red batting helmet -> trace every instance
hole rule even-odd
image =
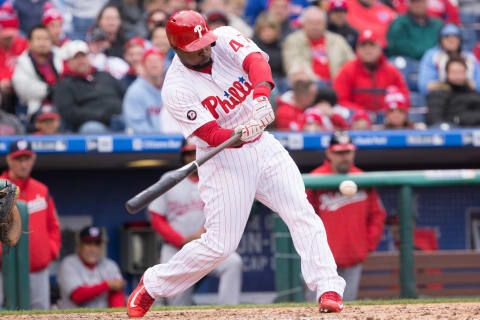
[[[205,18],[198,12],[191,10],[183,10],[172,15],[168,20],[166,27],[166,33],[169,41],[172,47],[177,47],[187,52],[191,52],[199,50],[216,41],[217,37],[209,28]]]

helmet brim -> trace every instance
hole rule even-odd
[[[217,40],[218,38],[213,31],[208,31],[208,32],[198,39],[181,48],[182,50],[188,52],[192,52],[197,51],[209,45]]]

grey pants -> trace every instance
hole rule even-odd
[[[350,267],[344,268],[338,268],[338,274],[346,280],[346,285],[345,290],[343,296],[343,301],[349,301],[356,300],[358,292],[360,279],[362,272],[362,264],[360,263]]]
[[[30,293],[31,305],[32,309],[50,309],[50,287],[48,267],[44,269],[38,272],[30,273]],[[3,306],[3,297],[4,299],[3,290],[3,276],[0,272],[0,306]]]

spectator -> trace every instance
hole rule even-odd
[[[439,126],[443,123],[447,123],[451,126],[468,127],[476,127],[480,125],[480,93],[474,87],[466,76],[468,67],[464,59],[460,58],[452,58],[447,62],[446,69],[447,77],[445,81],[431,84],[431,89],[427,97],[427,104],[428,108],[427,119],[427,124],[435,126]]]
[[[361,33],[357,47],[357,57],[343,66],[335,80],[334,87],[339,97],[339,104],[354,110],[363,110],[377,112],[382,111],[386,109],[384,98],[387,87],[396,86],[407,98],[409,102],[409,91],[401,73],[391,64],[387,60],[383,54],[379,38],[370,30],[366,30]]]
[[[259,14],[266,10],[269,4],[269,0],[246,0],[245,15],[247,21],[250,25],[254,25],[256,19]],[[287,6],[286,10],[290,21],[297,19],[300,15],[303,9],[311,5],[313,1],[303,0],[292,0],[287,2]],[[282,11],[285,11],[285,9],[282,8]],[[284,4],[281,5],[284,6]]]
[[[434,18],[428,18],[427,11],[426,0],[410,0],[409,10],[407,14],[397,17],[391,24],[388,30],[387,36],[388,40],[388,56],[402,56],[420,60],[425,52],[429,49],[435,46],[438,42],[439,32],[443,25],[441,20]]]
[[[117,79],[122,79],[126,75],[129,70],[129,66],[127,62],[120,58],[113,56],[107,56],[104,52],[110,47],[110,43],[108,41],[108,35],[102,30],[98,28],[94,28],[88,31],[86,38],[86,41],[88,45],[89,53],[89,58],[92,65],[94,67],[99,71],[104,71],[109,73]]]
[[[303,28],[289,35],[285,40],[282,54],[286,72],[288,76],[299,70],[307,70],[314,73],[321,82],[329,84],[336,75],[343,64],[354,57],[352,50],[346,41],[339,35],[326,30],[326,13],[316,7],[308,7],[304,12],[301,18],[303,24]]]
[[[125,284],[118,265],[112,260],[102,256],[102,246],[104,242],[100,228],[93,226],[88,226],[81,230],[79,236],[79,242],[76,253],[69,255],[63,259],[60,265],[58,276],[58,281],[60,289],[60,298],[59,307],[63,309],[82,308],[105,308],[126,307],[124,290]]]
[[[443,27],[440,34],[439,45],[428,50],[423,57],[420,63],[418,79],[418,83],[419,91],[426,96],[429,90],[430,83],[438,81],[443,82],[446,78],[446,64],[450,58],[460,56],[465,59],[467,66],[467,76],[470,81],[472,81],[476,89],[480,91],[480,66],[472,52],[462,50],[462,39],[460,30],[456,25],[450,24]]]
[[[104,53],[108,56],[114,56],[122,58],[124,53],[124,46],[127,40],[124,31],[120,14],[119,10],[115,5],[107,4],[99,13],[96,22],[95,26],[107,33],[110,46]]]
[[[350,25],[361,33],[365,30],[372,30],[378,37],[380,45],[384,48],[387,46],[387,41],[386,36],[389,25],[396,18],[396,13],[390,8],[377,0],[349,0],[348,4],[349,8],[347,15],[347,20]]]
[[[52,47],[52,43],[50,35],[46,27],[39,25],[32,28],[28,36],[29,44],[29,49],[24,52],[18,59],[17,64],[12,79],[13,86],[19,98],[21,103],[27,106],[27,114],[30,118],[39,108],[44,100],[51,100],[53,97],[53,88],[63,70],[63,61],[58,49]]]
[[[42,105],[33,117],[33,121],[36,131],[33,135],[52,135],[59,134],[60,120],[60,116],[56,108],[51,104],[47,103]]]
[[[194,1],[186,0],[165,0],[164,3],[165,7],[165,11],[167,12],[169,16],[179,11],[184,10],[190,9],[194,10],[195,3]]]
[[[446,0],[426,0],[427,11],[427,15],[432,18],[436,18],[441,20],[446,23],[452,23],[458,25],[460,24],[460,17],[458,7],[456,1]],[[405,14],[408,10],[408,5],[410,0],[381,0],[386,4],[392,8],[397,11],[398,14]]]
[[[63,20],[61,12],[57,9],[52,7],[44,11],[42,19],[42,25],[47,28],[52,40],[53,45],[59,48],[63,46],[69,39],[69,38],[64,35],[62,27],[63,27]]]
[[[281,52],[280,33],[280,23],[272,15],[266,12],[259,15],[255,24],[255,33],[252,39],[260,48],[262,50],[268,54],[269,58],[269,63],[272,72],[272,76],[278,90],[281,93],[285,92],[287,85],[286,76],[284,70]]]
[[[161,250],[160,263],[166,263],[185,245],[194,240],[198,239],[204,232],[205,217],[203,213],[204,204],[199,195],[198,188],[199,177],[197,172],[195,172],[181,182],[174,188],[155,200],[149,205],[148,209],[153,229],[166,241]],[[242,258],[235,252],[213,269],[212,273],[220,278],[218,293],[218,304],[239,304],[242,280]],[[193,295],[194,285],[185,291],[167,300],[169,305],[191,305],[193,301]],[[182,161],[186,164],[195,160],[195,145],[189,141],[182,145]]]
[[[95,23],[96,18],[98,14],[102,8],[109,0],[64,0],[66,8],[72,17],[72,31],[69,37],[75,40],[85,40],[86,35],[88,29],[92,27]]]
[[[111,0],[110,3],[114,5],[118,8],[126,36],[128,38],[138,36],[143,37],[147,37],[147,32],[145,24],[144,0]]]
[[[169,132],[173,121],[165,121],[165,116],[169,119],[169,115],[163,115],[168,112],[163,107],[161,96],[161,90],[164,78],[164,56],[162,52],[155,47],[146,51],[142,59],[145,71],[143,75],[138,77],[127,90],[123,103],[123,111],[127,129],[137,133]],[[172,131],[179,132],[177,129]]]
[[[19,31],[18,29],[19,23],[18,18],[10,3],[7,2],[0,6],[0,92],[2,96],[2,108],[11,113],[15,113],[14,109],[17,103],[15,93],[14,95],[11,79],[13,74],[17,59],[28,46],[28,42],[22,37],[18,35]]]
[[[33,27],[41,24],[44,11],[46,7],[51,7],[51,3],[47,0],[14,0],[13,3],[13,8],[18,16],[20,22],[19,27],[20,31],[25,35],[29,34],[29,33]]]
[[[78,40],[68,42],[63,48],[64,68],[62,78],[57,84],[54,91],[54,103],[58,109],[60,114],[66,125],[68,130],[83,133],[101,133],[110,131],[118,131],[122,129],[118,122],[118,117],[121,113],[121,108],[122,100],[125,90],[121,82],[117,80],[107,72],[98,71],[92,67],[87,55],[89,53],[87,43]]]
[[[345,129],[349,126],[346,121],[334,106],[336,106],[336,94],[332,89],[326,88],[318,88],[313,81],[298,79],[293,84],[293,89],[283,94],[278,100],[278,106],[276,118],[276,123],[277,129],[287,131],[331,131],[337,128]]]
[[[8,113],[1,109],[0,110],[0,136],[18,135],[22,135],[25,133],[25,129],[20,121],[15,115]],[[2,301],[0,298],[0,306]]]
[[[244,35],[249,38],[251,38],[253,34],[253,30],[241,17],[241,15],[236,14],[234,10],[233,1],[231,0],[204,0],[201,5],[202,10],[205,14],[207,18],[210,29],[215,29],[215,25],[212,26],[211,21],[212,19],[221,22],[223,21],[224,25],[228,25],[233,27],[238,30]],[[209,17],[213,12],[213,16],[209,18]]]
[[[49,309],[50,305],[50,295],[49,264],[58,257],[61,245],[60,227],[54,201],[49,192],[47,186],[31,177],[31,172],[34,166],[36,159],[36,155],[32,150],[30,142],[23,140],[18,140],[10,144],[8,154],[6,158],[8,169],[1,174],[0,178],[8,180],[17,185],[21,191],[19,200],[26,202],[28,208],[29,218],[29,223],[28,227],[29,233],[30,271],[30,300],[32,309]]]
[[[355,113],[351,119],[350,130],[371,130],[372,128],[372,122],[369,115],[366,111],[360,110],[356,112]]]
[[[343,36],[347,42],[348,42],[352,49],[355,49],[356,43],[357,43],[358,33],[354,28],[349,25],[346,19],[346,15],[348,10],[347,0],[331,0],[329,4],[328,15],[328,26],[327,28],[329,31],[337,33]]]
[[[217,9],[213,9],[215,10],[208,11],[204,14],[207,20],[208,25],[210,29],[214,30],[220,27],[229,25],[229,20],[226,13],[224,11]]]
[[[281,29],[280,38],[283,41],[287,36],[293,32],[291,25],[290,18],[289,20],[290,9],[293,4],[290,0],[272,0],[268,2],[267,11],[280,22]]]
[[[164,53],[165,57],[165,69],[168,69],[175,55],[174,51],[171,47],[166,34],[166,29],[165,25],[157,25],[152,31],[150,40],[154,46]]]
[[[146,26],[148,33],[148,38],[152,39],[152,34],[154,30],[157,26],[161,26],[165,27],[166,25],[167,20],[168,16],[167,16],[166,12],[161,9],[155,9],[148,13],[148,15],[146,21]]]
[[[129,68],[126,73],[122,80],[125,86],[128,87],[136,80],[138,76],[144,73],[142,62],[142,58],[146,48],[145,40],[139,37],[132,38],[126,43],[124,57],[125,61],[129,64]]]
[[[343,296],[344,301],[356,300],[362,269],[362,262],[366,259],[367,255],[375,250],[382,236],[386,214],[376,189],[370,188],[368,189],[360,189],[354,196],[344,196],[337,190],[307,190],[307,196],[313,207],[324,223],[329,244],[338,268],[338,273],[346,280],[346,286]],[[346,133],[338,132],[332,135],[329,146],[326,152],[326,159],[323,165],[310,172],[316,175],[358,173],[363,172],[354,165],[356,147]]]
[[[480,62],[480,40],[476,45],[474,49],[473,48],[473,53],[476,57],[479,62]]]
[[[408,120],[408,111],[409,107],[408,102],[404,94],[399,91],[396,87],[389,87],[385,96],[386,112],[384,124],[382,129],[386,130],[397,129],[414,129],[414,124]]]

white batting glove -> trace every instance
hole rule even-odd
[[[275,117],[273,109],[267,97],[265,96],[261,96],[255,99],[254,100],[254,105],[253,116],[254,120],[257,120],[263,127],[264,128],[274,121]]]
[[[237,126],[235,129],[235,133],[241,133],[241,141],[246,142],[248,142],[254,140],[263,132],[263,128],[265,128],[259,122],[255,120],[252,120],[243,125]]]

